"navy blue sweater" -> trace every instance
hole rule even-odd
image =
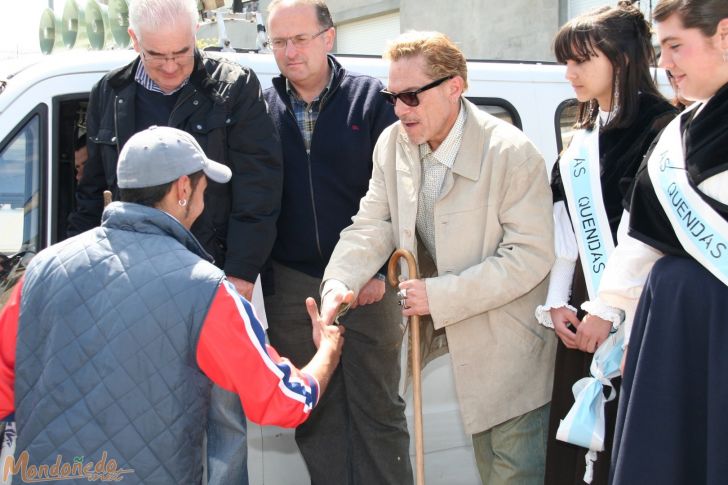
[[[273,259],[287,266],[315,277],[321,277],[343,229],[351,224],[351,218],[357,213],[360,199],[366,194],[372,169],[372,154],[375,143],[383,130],[396,120],[393,110],[379,93],[382,88],[381,82],[370,76],[346,72],[332,56],[335,71],[331,91],[324,100],[312,135],[310,157],[306,152],[304,142],[291,107],[284,76],[273,78],[273,87],[267,89],[264,94],[282,142],[284,161],[284,182],[281,209],[277,227],[278,231],[272,254]]]

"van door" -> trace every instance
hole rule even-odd
[[[9,291],[22,274],[24,267],[32,256],[40,250],[44,242],[42,238],[42,190],[41,163],[43,158],[42,139],[45,129],[46,112],[45,105],[39,105],[25,116],[0,144],[0,229],[0,296],[0,306],[6,301]]]
[[[5,105],[0,118],[0,305],[4,302],[2,294],[11,286],[12,273],[24,257],[26,261],[40,250],[64,238],[58,229],[57,219],[66,215],[59,213],[59,194],[64,194],[65,207],[72,203],[73,189],[73,175],[59,178],[59,168],[63,163],[62,147],[67,137],[60,134],[66,132],[61,127],[67,125],[67,121],[53,115],[64,111],[63,107],[69,105],[69,93],[75,93],[72,99],[76,107],[80,100],[86,100],[91,87],[103,73],[52,76],[24,87],[23,91]]]
[[[9,255],[24,251],[38,252],[40,241],[39,236],[40,214],[39,208],[40,196],[40,153],[42,106],[39,106],[35,111],[29,114],[0,146],[0,227],[4,228],[0,234],[0,254]]]

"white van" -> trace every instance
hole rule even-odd
[[[73,210],[75,183],[73,160],[74,127],[83,119],[90,89],[106,72],[133,60],[134,51],[70,52],[0,66],[0,288],[11,266],[19,259],[18,254],[32,255],[47,246],[65,238],[67,215]],[[573,95],[562,66],[531,63],[470,62],[468,66],[469,86],[466,96],[481,108],[521,128],[542,152],[549,168],[562,147],[575,116]],[[425,464],[427,484],[470,485],[479,483],[470,437],[464,433],[455,396],[449,358],[446,354],[431,363],[423,370]],[[248,430],[250,484],[297,485],[307,482],[307,472],[293,440],[293,431],[250,424]],[[254,69],[264,89],[279,72],[271,55],[226,53],[224,55]],[[347,69],[376,76],[387,84],[387,65],[380,58],[338,57]],[[411,386],[405,394],[410,425],[412,421]],[[667,94],[669,87],[661,73],[661,83]],[[414,466],[414,447],[410,450]]]

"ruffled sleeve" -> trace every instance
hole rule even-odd
[[[554,203],[553,215],[554,221],[556,259],[550,273],[548,294],[544,304],[537,307],[535,315],[539,322],[546,327],[553,328],[549,310],[562,307],[566,307],[576,312],[575,308],[568,304],[571,291],[571,285],[578,256],[578,248],[571,222],[563,200]]]

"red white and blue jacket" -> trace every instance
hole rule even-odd
[[[251,304],[237,294],[232,284],[224,280],[220,285],[208,311],[197,345],[197,365],[215,384],[239,395],[247,417],[256,423],[290,427],[297,426],[306,420],[318,398],[319,385],[314,377],[299,370],[286,359],[279,356],[273,347],[265,343],[265,332],[257,318]],[[0,420],[14,413],[15,348],[22,294],[22,279],[17,285],[7,303],[0,313]]]

